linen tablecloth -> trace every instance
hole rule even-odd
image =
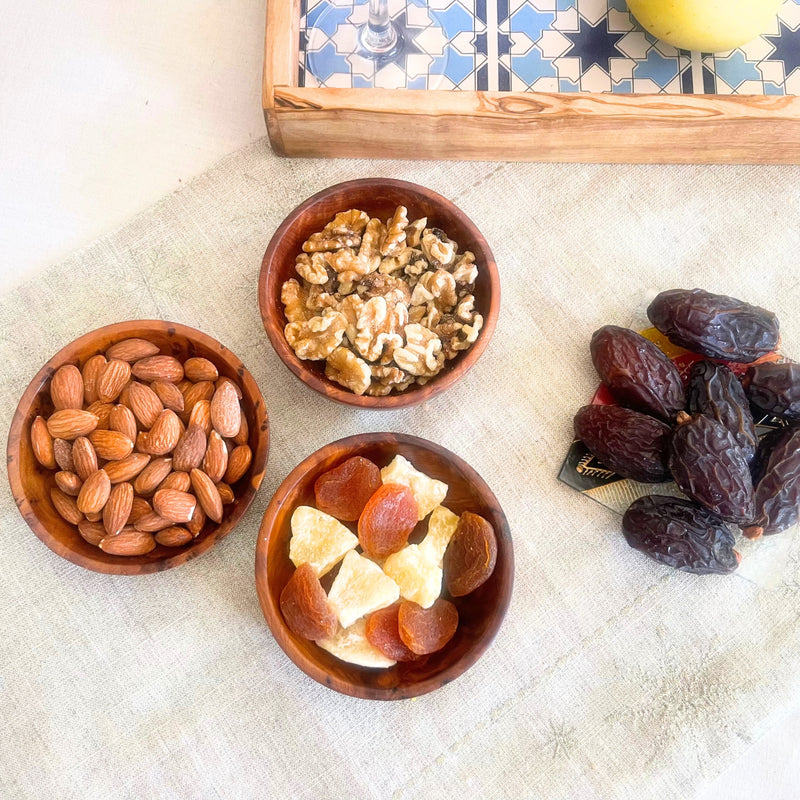
[[[195,326],[217,338],[241,357],[260,385],[270,414],[272,440],[266,478],[249,512],[234,532],[207,554],[174,570],[149,576],[117,577],[88,572],[54,555],[25,527],[4,480],[0,494],[0,796],[11,798],[453,798],[690,798],[796,703],[800,686],[800,536],[796,530],[743,548],[742,575],[701,578],[666,569],[629,548],[620,533],[620,517],[557,481],[556,475],[572,436],[572,416],[597,385],[587,350],[592,331],[606,323],[641,326],[648,301],[661,289],[697,286],[762,304],[780,315],[785,355],[800,359],[799,169],[279,160],[262,140],[228,159],[123,227],[0,299],[0,416],[5,437],[19,396],[42,363],[71,339],[98,326],[123,319],[162,318]],[[304,457],[334,438],[374,430],[404,431],[439,442],[471,463],[494,490],[509,519],[516,553],[516,583],[509,613],[493,645],[469,672],[437,692],[408,702],[372,703],[336,694],[301,674],[273,641],[257,603],[253,575],[254,549],[261,515],[282,478]],[[257,309],[256,280],[267,241],[288,211],[312,193],[340,180],[372,175],[410,179],[448,196],[475,221],[491,245],[501,273],[503,297],[498,327],[486,354],[458,385],[420,407],[381,414],[336,405],[304,386],[281,364],[267,341]]]

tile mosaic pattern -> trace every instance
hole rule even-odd
[[[800,95],[800,0],[786,0],[769,31],[736,50],[721,54],[707,54],[678,50],[649,36],[628,13],[626,0],[389,0],[390,15],[408,31],[408,51],[398,63],[379,65],[355,53],[357,27],[367,22],[368,0],[301,0],[300,86],[561,92],[690,93]]]

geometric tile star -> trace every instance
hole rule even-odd
[[[763,37],[773,45],[775,52],[767,57],[771,61],[780,60],[784,62],[784,74],[787,78],[796,68],[800,67],[800,27],[794,32],[780,20],[780,26],[781,30],[780,35]]]
[[[617,42],[626,35],[626,32],[618,33],[609,32],[607,19],[603,18],[594,26],[581,17],[578,31],[571,32],[561,30],[562,35],[572,42],[570,49],[565,55],[581,57],[581,72],[585,73],[592,65],[596,64],[607,73],[609,72],[609,59],[624,56],[616,47]]]

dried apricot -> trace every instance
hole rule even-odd
[[[314,486],[316,505],[318,509],[340,520],[349,521],[357,520],[369,499],[382,484],[379,468],[371,461],[358,455],[348,459],[338,466],[320,475]]]
[[[400,604],[395,604],[389,607],[374,612],[366,619],[366,639],[387,657],[395,661],[408,661],[416,658],[416,654],[407,647],[400,638],[398,618]]]
[[[454,597],[462,596],[470,593],[483,584],[491,575],[495,566],[497,555],[497,543],[494,530],[490,523],[482,517],[471,512],[464,512],[460,517],[457,529],[446,550],[443,562],[445,584],[448,591]]]
[[[327,597],[313,568],[308,564],[302,564],[295,571],[280,594],[280,608],[289,629],[297,635],[310,640],[317,640],[332,636],[339,626],[336,615],[329,605]]]
[[[358,539],[366,555],[372,558],[382,559],[404,547],[418,520],[418,506],[410,487],[399,484],[388,483],[381,486],[368,501],[358,520]]]
[[[448,643],[455,633],[458,625],[458,611],[452,603],[440,597],[430,608],[426,609],[411,601],[404,601],[400,604],[398,612],[398,629],[401,640],[414,654],[423,655],[438,651]]]

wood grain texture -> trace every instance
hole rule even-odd
[[[262,262],[258,291],[259,306],[263,323],[272,346],[291,371],[312,388],[337,402],[372,409],[392,409],[421,403],[451,386],[473,367],[487,347],[496,326],[500,305],[500,279],[496,264],[488,244],[472,221],[450,201],[435,192],[415,184],[391,179],[367,178],[334,185],[314,195],[291,212],[272,237]],[[325,377],[325,362],[301,360],[287,343],[284,332],[287,322],[280,297],[282,284],[291,277],[298,277],[294,268],[295,256],[301,252],[303,243],[311,233],[319,231],[340,211],[356,208],[383,219],[389,218],[399,203],[407,207],[410,220],[423,216],[428,216],[428,225],[438,227],[459,244],[459,253],[469,249],[474,253],[479,272],[474,293],[476,310],[484,316],[484,324],[477,340],[471,348],[447,363],[443,370],[425,386],[414,385],[403,392],[383,397],[358,396]]]
[[[800,163],[800,96],[781,96],[565,94],[302,88],[274,85],[269,100],[272,116],[271,139],[276,152],[291,156],[423,158],[471,160],[506,160],[657,163]]]
[[[434,690],[462,675],[485,652],[499,629],[511,598],[514,574],[513,546],[507,520],[494,494],[476,472],[458,456],[438,445],[417,437],[390,433],[369,433],[346,438],[325,446],[300,463],[281,484],[265,513],[257,542],[255,571],[258,596],[263,613],[277,642],[295,664],[311,678],[341,693],[366,699],[393,700],[418,696]],[[412,662],[399,663],[389,669],[369,669],[343,662],[311,642],[294,635],[285,624],[279,606],[280,594],[295,569],[288,556],[291,514],[299,504],[314,505],[314,481],[323,473],[353,456],[363,456],[383,468],[398,454],[403,455],[419,470],[449,485],[444,505],[458,515],[468,510],[485,517],[492,525],[497,536],[498,554],[494,572],[487,582],[467,596],[453,599],[459,613],[459,627],[454,637],[442,651]],[[426,518],[409,538],[412,543],[421,539],[428,527]]]
[[[72,342],[52,357],[37,374],[23,394],[11,424],[7,447],[7,465],[12,492],[21,514],[38,538],[57,554],[76,564],[98,572],[118,574],[145,574],[177,566],[211,548],[216,542],[232,531],[251,503],[263,479],[269,449],[269,423],[264,401],[256,383],[239,359],[223,345],[200,331],[175,323],[156,320],[141,320],[113,324],[88,333]],[[225,515],[220,526],[209,522],[190,546],[179,552],[161,545],[146,555],[131,557],[114,556],[91,545],[80,536],[76,528],[65,522],[56,512],[50,499],[50,490],[55,484],[54,473],[41,467],[33,455],[29,432],[32,421],[39,414],[46,416],[53,411],[48,391],[50,379],[58,367],[71,363],[80,367],[93,355],[104,352],[111,344],[130,337],[141,337],[158,344],[161,353],[175,356],[182,361],[191,356],[202,356],[213,362],[221,374],[238,382],[243,392],[242,405],[249,424],[249,444],[254,454],[247,476],[239,485],[235,503],[225,508]]]

